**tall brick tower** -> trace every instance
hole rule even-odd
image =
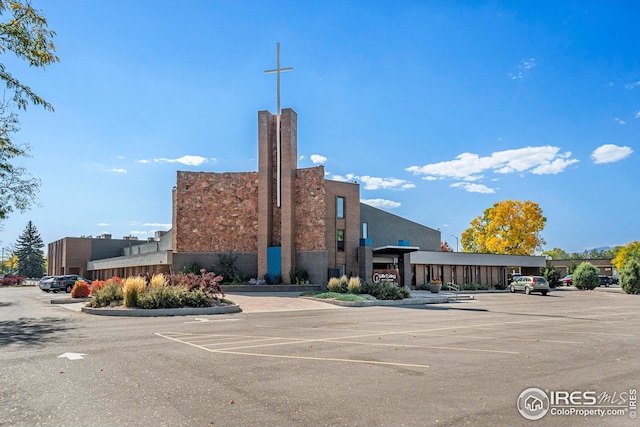
[[[291,109],[282,109],[280,120],[268,111],[258,111],[258,269],[258,276],[281,274],[285,283],[290,283],[289,272],[295,263],[295,180],[297,165],[297,114]],[[275,128],[280,121],[280,132]],[[278,145],[278,133],[281,139]]]

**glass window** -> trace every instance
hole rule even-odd
[[[344,238],[345,230],[343,229],[338,229],[337,232],[337,250],[343,253],[345,248],[344,243]]]
[[[336,208],[337,214],[337,218],[344,218],[344,212],[345,202],[345,198],[343,197],[337,197],[337,203]]]
[[[365,221],[363,224],[362,222],[362,238],[368,238],[368,225]]]

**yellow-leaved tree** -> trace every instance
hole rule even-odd
[[[640,261],[640,242],[637,241],[633,241],[624,246],[620,247],[616,252],[615,256],[611,262],[619,272],[625,264],[629,261],[633,259]]]
[[[517,255],[534,255],[537,250],[541,249],[545,242],[540,234],[546,223],[546,219],[543,215],[541,209],[537,203],[530,201],[506,200],[496,203],[491,207],[486,209],[483,216],[478,216],[471,221],[469,228],[462,233],[461,240],[463,251],[467,252]]]

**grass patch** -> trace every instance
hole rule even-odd
[[[327,292],[318,294],[313,297],[323,299],[334,299],[340,301],[367,301],[366,298],[359,295],[351,294],[345,294],[333,292]]]

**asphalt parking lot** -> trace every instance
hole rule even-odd
[[[0,289],[0,425],[67,425],[268,426],[577,425],[636,425],[633,392],[640,384],[640,333],[636,327],[640,298],[620,293],[617,289],[590,291],[558,290],[547,296],[516,294],[479,294],[470,302],[401,307],[327,308],[323,305],[284,311],[277,305],[300,304],[285,297],[270,302],[272,309],[254,309],[235,314],[199,317],[115,318],[92,316],[48,303],[48,298],[35,288]],[[537,422],[528,420],[518,411],[519,396],[527,389],[536,388],[557,400]],[[609,411],[602,416],[590,410]]]

